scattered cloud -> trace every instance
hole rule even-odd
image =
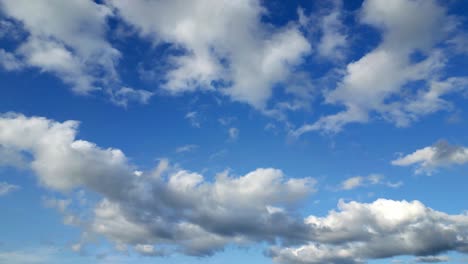
[[[51,198],[44,201],[47,205],[56,209],[64,215],[64,223],[81,227],[85,233],[103,236],[120,248],[130,246],[141,254],[158,256],[178,252],[189,255],[202,256],[213,254],[229,244],[245,245],[258,242],[266,242],[272,245],[269,254],[275,261],[282,263],[360,263],[365,260],[403,255],[432,256],[448,251],[468,252],[468,218],[467,214],[451,215],[429,208],[417,201],[410,202],[379,199],[372,203],[339,202],[337,211],[332,211],[325,217],[309,216],[303,220],[295,211],[297,203],[315,191],[316,180],[312,178],[287,178],[281,170],[270,168],[259,168],[241,176],[232,175],[227,171],[217,174],[213,180],[206,180],[203,175],[170,165],[164,158],[155,169],[135,174],[136,169],[119,149],[103,149],[90,142],[76,139],[78,125],[76,121],[59,122],[39,117],[29,117],[11,113],[0,117],[0,144],[31,156],[30,167],[44,187],[65,193],[82,189],[97,194],[99,198],[97,203],[78,208],[89,210],[84,218],[68,209],[75,201]],[[370,184],[383,183],[383,176],[371,175],[346,186],[350,188],[366,182]],[[86,238],[80,244],[87,243]]]
[[[447,110],[451,109],[451,103],[442,97],[446,95],[466,90],[468,79],[464,77],[453,76],[443,77],[442,73],[447,64],[447,50],[434,47],[439,43],[443,42],[456,27],[455,18],[447,14],[446,8],[442,6],[436,1],[415,0],[417,1],[396,0],[389,6],[387,1],[382,0],[368,1],[363,2],[359,19],[362,24],[370,25],[383,33],[381,44],[358,60],[349,63],[343,76],[334,89],[324,92],[325,102],[329,104],[344,106],[346,110],[333,114],[324,116],[314,123],[304,125],[293,132],[295,136],[311,131],[339,132],[347,123],[367,123],[374,113],[399,127],[408,125],[422,116],[442,110]],[[422,54],[422,60],[414,61],[411,56],[418,52]]]
[[[389,181],[385,181],[385,176],[380,174],[372,174],[368,176],[357,176],[351,177],[343,181],[340,185],[339,189],[344,190],[349,190],[354,189],[360,187],[374,185],[382,185],[382,184],[392,188],[396,188],[400,187],[403,183],[401,181],[393,183]]]
[[[28,68],[37,68],[42,72],[51,73],[71,87],[76,94],[87,94],[100,90],[110,95],[110,101],[125,108],[130,101],[143,104],[148,102],[153,93],[148,91],[122,87],[117,68],[120,59],[122,55],[106,38],[108,27],[107,19],[113,15],[111,9],[105,5],[90,1],[73,0],[64,2],[57,0],[40,0],[32,2],[23,0],[0,0],[0,7],[3,14],[12,20],[4,20],[0,21],[1,30],[0,37],[11,38],[19,41],[18,46],[13,50],[0,49],[0,64],[6,71],[16,71]],[[27,37],[18,39],[16,31],[21,30],[27,33]]]
[[[187,119],[193,127],[198,128],[202,127],[201,126],[200,116],[198,112],[194,111],[190,111],[192,112],[188,112],[185,116],[185,119]]]
[[[20,189],[21,188],[17,185],[10,184],[6,182],[0,182],[0,196],[4,196],[12,192],[16,191]]]
[[[23,28],[29,35],[14,51],[14,56],[7,55],[11,62],[21,60],[16,63],[10,63],[10,69],[19,68],[20,65],[37,68],[41,71],[53,74],[72,87],[76,93],[85,94],[95,90],[99,90],[102,86],[118,80],[115,66],[121,55],[106,39],[107,18],[112,15],[111,10],[103,4],[99,4],[92,1],[82,1],[74,0],[65,2],[57,0],[40,0],[32,2],[25,0],[1,0],[2,12],[9,18],[22,23]],[[85,26],[86,30],[82,30]]]
[[[408,166],[415,165],[415,174],[425,173],[430,175],[432,173],[437,169],[441,167],[448,167],[454,165],[460,165],[468,163],[468,148],[462,146],[452,145],[448,142],[444,140],[440,140],[431,146],[426,147],[392,161],[392,164],[396,166]]]
[[[232,127],[228,129],[229,140],[234,141],[238,139],[239,135],[239,129],[234,127]]]
[[[183,52],[172,56],[167,62],[172,69],[165,74],[165,82],[162,88],[173,94],[199,90],[217,90],[235,100],[247,103],[258,109],[264,109],[274,86],[287,80],[291,75],[295,73],[294,66],[301,64],[303,58],[309,54],[311,50],[310,44],[298,28],[298,24],[293,22],[281,28],[276,28],[269,24],[262,22],[261,17],[265,11],[258,1],[240,1],[228,4],[217,1],[201,0],[187,2],[183,1],[157,2],[117,0],[110,0],[109,4],[126,22],[137,30],[140,36],[149,39],[155,44],[164,42],[173,44]]]
[[[176,153],[180,153],[191,152],[198,148],[199,147],[198,145],[190,144],[188,145],[181,146],[176,148]]]
[[[298,8],[299,23],[308,31],[313,35],[316,35],[318,30],[319,39],[316,50],[317,54],[321,57],[336,60],[343,60],[345,56],[345,49],[348,47],[349,43],[348,37],[346,32],[346,28],[342,21],[343,19],[342,0],[335,0],[326,2],[330,7],[320,11],[319,14],[315,13],[307,16],[303,8]],[[309,41],[314,42],[314,38]]]
[[[108,90],[111,95],[111,101],[116,104],[120,106],[127,107],[129,102],[136,102],[142,104],[147,104],[151,98],[154,94],[154,93],[144,90],[137,90],[132,88],[126,87],[121,87],[120,89],[113,91],[115,90]]]

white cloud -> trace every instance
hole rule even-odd
[[[433,145],[419,149],[410,154],[404,156],[392,161],[392,164],[398,166],[407,166],[416,165],[415,172],[416,174],[423,173],[430,174],[439,167],[446,167],[454,165],[460,165],[468,163],[468,148],[462,146],[450,145],[447,141],[441,140]]]
[[[325,217],[319,217],[311,216],[306,219],[306,223],[310,226],[314,235],[310,243],[297,247],[272,247],[270,254],[275,262],[289,264],[342,263],[352,264],[357,263],[364,263],[368,260],[404,255],[431,256],[445,251],[454,250],[465,254],[468,250],[468,215],[449,215],[429,208],[417,201],[408,202],[379,199],[372,203],[345,202],[341,201],[338,206],[340,211],[332,211]]]
[[[232,127],[228,129],[229,140],[233,141],[237,140],[237,139],[239,136],[239,129],[234,127]]]
[[[150,256],[163,256],[167,254],[162,250],[157,250],[153,245],[143,244],[137,244],[134,248],[136,252],[140,253],[141,255]]]
[[[7,34],[13,30],[9,28],[15,27],[17,31],[21,28],[30,35],[21,40],[14,51],[8,51],[0,49],[1,66],[8,71],[23,69],[27,67],[36,67],[42,72],[51,73],[72,87],[73,91],[79,94],[87,94],[96,90],[103,90],[111,96],[111,101],[121,106],[127,106],[129,100],[145,104],[153,94],[149,91],[139,90],[121,86],[116,67],[121,56],[120,52],[111,45],[106,38],[106,32],[108,28],[107,19],[113,15],[110,8],[102,4],[91,1],[72,0],[68,1],[52,0],[40,0],[32,2],[25,0],[0,0],[0,7],[3,13],[8,17],[22,23],[13,23],[8,21],[8,31],[4,37],[15,38],[15,34]],[[2,21],[2,26],[7,22]]]
[[[349,43],[348,37],[346,33],[346,28],[342,21],[343,19],[342,0],[334,0],[332,1],[323,1],[327,4],[332,6],[329,8],[325,8],[316,13],[311,14],[308,16],[304,13],[304,9],[300,8],[298,9],[299,23],[313,35],[314,35],[318,32],[320,36],[317,44],[316,51],[319,56],[322,57],[334,60],[341,60],[345,58],[344,50],[348,47]]]
[[[130,164],[121,150],[109,148],[105,150],[90,142],[76,139],[78,122],[74,121],[58,122],[38,117],[27,117],[17,114],[0,115],[0,144],[19,153],[26,153],[29,157],[29,166],[43,186],[66,193],[73,189],[82,188],[103,198],[94,208],[93,212],[85,214],[93,217],[83,219],[67,210],[69,206],[68,200],[50,199],[45,201],[46,205],[56,208],[63,213],[65,223],[82,227],[87,233],[103,235],[116,244],[139,245],[172,245],[186,254],[195,255],[206,255],[222,249],[228,243],[247,243],[261,241],[272,241],[277,238],[294,241],[304,239],[305,226],[300,219],[291,214],[296,202],[313,192],[316,182],[313,178],[288,179],[281,170],[270,168],[260,168],[241,176],[233,176],[226,172],[218,174],[214,180],[207,181],[201,174],[170,166],[164,158],[153,171],[140,171],[139,176],[135,175],[136,168]]]
[[[165,42],[170,43],[175,47],[183,50],[184,54],[172,56],[168,62],[173,69],[166,73],[166,81],[163,88],[171,93],[177,94],[185,91],[206,90],[218,90],[235,100],[248,103],[259,109],[265,109],[267,100],[271,97],[273,85],[286,81],[294,71],[294,66],[300,64],[303,57],[310,52],[310,45],[296,25],[292,24],[282,28],[274,28],[270,25],[262,22],[261,17],[265,11],[260,5],[259,1],[242,1],[230,2],[206,0],[192,1],[188,3],[184,1],[155,2],[119,0],[109,0],[108,4],[115,8],[124,20],[138,30],[141,36],[152,40],[155,45]],[[213,84],[214,82],[223,83],[220,88]]]
[[[18,70],[22,68],[23,67],[23,63],[13,54],[4,50],[5,49],[0,49],[0,66],[4,68],[5,70],[10,71]]]
[[[118,105],[125,107],[127,107],[129,102],[133,101],[142,104],[147,104],[152,96],[154,95],[154,93],[149,91],[143,90],[137,90],[132,88],[126,87],[121,87],[120,89],[113,91],[115,90],[108,90],[111,95],[111,101]]]
[[[444,7],[433,1],[415,0],[417,1],[401,0],[392,1],[389,5],[385,0],[364,1],[361,11],[360,21],[376,28],[382,32],[382,41],[377,47],[358,60],[348,64],[344,76],[335,89],[325,92],[325,103],[344,106],[346,110],[330,115],[324,116],[314,123],[302,126],[293,133],[296,137],[308,131],[319,130],[329,132],[339,132],[344,125],[353,122],[366,123],[374,113],[399,126],[406,126],[420,117],[437,111],[450,109],[451,104],[442,98],[446,94],[462,91],[467,88],[467,79],[462,77],[442,78],[440,73],[447,63],[446,51],[434,48],[436,44],[443,40],[455,25],[453,18],[448,15]],[[412,61],[411,56],[416,52],[422,53],[423,60],[418,61]],[[406,87],[414,85],[411,90]]]
[[[341,189],[348,190],[353,189],[355,188],[363,185],[364,178],[361,176],[355,176],[357,177],[352,177],[347,179],[341,183]]]
[[[325,217],[309,216],[304,220],[293,211],[297,203],[315,190],[316,181],[312,178],[287,178],[281,170],[270,168],[259,168],[241,176],[234,176],[226,171],[217,175],[213,180],[205,180],[203,175],[170,165],[164,158],[153,171],[142,171],[138,177],[134,173],[136,168],[130,164],[123,153],[116,149],[103,149],[90,142],[76,139],[77,121],[58,122],[38,117],[27,117],[16,114],[8,114],[0,117],[0,144],[9,148],[30,155],[30,167],[43,185],[54,190],[66,192],[71,189],[83,188],[98,195],[102,199],[96,204],[83,206],[80,210],[93,210],[85,213],[86,217],[73,214],[67,209],[71,206],[67,199],[49,199],[46,203],[62,212],[65,223],[81,227],[86,234],[101,235],[122,248],[126,245],[145,255],[167,255],[175,251],[198,256],[209,255],[224,248],[228,244],[244,245],[255,242],[268,242],[276,245],[269,252],[275,261],[283,263],[360,263],[365,260],[403,255],[433,256],[446,251],[468,252],[468,218],[467,214],[451,215],[428,208],[418,201],[409,202],[380,199],[372,203],[340,202],[338,211],[332,211]],[[365,178],[368,184],[384,183],[382,176],[371,175]],[[85,238],[80,244],[87,243]]]
[[[349,190],[354,189],[360,187],[374,185],[385,185],[392,188],[396,188],[400,187],[403,183],[401,181],[393,183],[389,181],[383,181],[385,180],[385,176],[380,174],[371,174],[367,176],[357,176],[351,177],[343,181],[340,185],[340,189],[345,190]]]
[[[10,184],[6,182],[0,182],[0,196],[3,196],[8,194],[12,192],[20,189],[20,187],[16,185]]]
[[[190,144],[188,145],[181,146],[176,148],[176,153],[180,153],[191,152],[198,148],[199,147],[198,145]]]
[[[199,113],[195,111],[190,111],[192,112],[188,112],[185,116],[185,119],[189,120],[190,124],[194,127],[196,128],[200,128],[201,126],[200,115]]]
[[[18,57],[22,58],[22,62],[26,65],[39,68],[41,71],[50,72],[72,86],[74,91],[78,93],[87,93],[93,90],[100,89],[100,86],[118,79],[115,68],[115,64],[121,54],[106,41],[105,36],[107,25],[106,19],[111,13],[109,8],[91,1],[85,1],[73,0],[69,1],[51,0],[41,0],[32,2],[25,0],[1,0],[2,11],[9,17],[21,22],[25,30],[30,34],[21,44],[15,52]]]
[[[0,166],[10,166],[18,168],[23,168],[27,167],[27,162],[23,156],[14,149],[6,147],[0,144]]]

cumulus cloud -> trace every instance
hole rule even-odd
[[[31,2],[30,1],[2,0],[0,4],[1,9],[7,16],[20,22],[25,30],[29,35],[15,52],[26,65],[38,68],[42,71],[52,73],[73,87],[74,91],[81,93],[86,93],[99,88],[98,79],[102,78],[109,82],[116,77],[115,64],[121,54],[105,40],[106,20],[111,13],[109,8],[91,1],[71,1],[43,0]]]
[[[165,80],[164,89],[173,94],[177,94],[188,91],[203,90],[218,90],[224,94],[228,95],[234,100],[248,103],[259,109],[263,109],[272,93],[273,86],[287,80],[294,72],[294,66],[300,64],[303,57],[309,53],[311,48],[309,43],[294,23],[282,28],[276,28],[261,21],[261,17],[265,12],[259,1],[240,1],[232,2],[204,0],[186,2],[182,1],[144,1],[108,0],[108,4],[114,8],[127,23],[137,29],[142,37],[151,39],[156,45],[162,43],[169,43],[184,52],[171,56],[167,63],[173,68],[165,74]]]
[[[304,240],[307,233],[306,224],[292,213],[295,204],[314,191],[316,181],[311,178],[286,178],[281,170],[270,168],[260,168],[241,176],[234,176],[226,172],[219,173],[212,182],[205,179],[203,175],[169,165],[165,159],[153,170],[135,173],[136,169],[120,150],[111,148],[104,149],[91,142],[76,139],[78,122],[74,121],[59,122],[39,117],[28,117],[17,114],[5,114],[0,117],[0,144],[22,155],[26,154],[30,157],[29,166],[43,186],[66,194],[71,190],[83,188],[102,197],[89,214],[94,216],[90,219],[82,219],[68,211],[69,203],[67,199],[49,199],[44,202],[49,206],[56,208],[66,216],[66,223],[82,227],[86,232],[104,236],[118,245],[130,245],[145,254],[152,254],[147,246],[137,245],[168,245],[183,253],[193,255],[208,255],[224,248],[226,244],[264,241],[274,242],[278,238],[287,243],[291,243]]]
[[[0,182],[0,196],[3,196],[8,194],[12,192],[20,189],[20,187],[16,185],[10,184],[6,182]]]
[[[439,167],[448,167],[454,165],[460,165],[468,163],[468,148],[462,146],[452,145],[443,139],[430,146],[417,150],[410,154],[401,157],[392,161],[392,164],[398,166],[409,166],[414,165],[416,174],[423,173],[430,174]]]
[[[293,134],[297,136],[309,131],[317,130],[329,132],[339,132],[344,125],[353,122],[365,123],[375,114],[399,126],[406,126],[420,117],[437,111],[450,109],[451,103],[442,98],[448,94],[463,91],[467,86],[467,79],[463,77],[442,77],[441,73],[447,64],[447,55],[445,50],[433,47],[447,38],[448,34],[456,27],[453,17],[449,16],[445,8],[435,1],[415,0],[417,1],[401,0],[389,2],[382,0],[368,0],[363,3],[361,10],[360,21],[377,29],[382,33],[382,41],[375,49],[366,54],[361,58],[348,64],[344,76],[334,89],[325,92],[325,103],[344,106],[346,110],[330,115],[324,116],[314,123],[305,125],[297,129]],[[422,60],[415,60],[411,57],[416,53],[421,54]]]
[[[88,241],[90,235],[105,237],[119,249],[130,248],[146,256],[160,256],[178,252],[189,255],[200,256],[210,255],[222,249],[227,245],[245,245],[262,241],[272,245],[269,254],[275,261],[282,263],[360,263],[368,259],[384,258],[401,255],[432,256],[448,251],[468,252],[468,218],[467,214],[451,215],[431,209],[417,201],[408,202],[379,199],[372,203],[340,202],[337,211],[332,211],[325,217],[310,216],[304,219],[295,210],[297,203],[315,191],[316,181],[312,178],[289,178],[280,170],[272,168],[259,168],[240,176],[233,175],[227,171],[219,173],[211,180],[206,180],[203,175],[174,166],[163,158],[153,170],[139,171],[128,160],[122,151],[112,148],[104,149],[88,141],[77,139],[78,121],[59,122],[39,117],[29,117],[11,113],[0,116],[0,144],[23,155],[28,155],[29,166],[43,186],[67,195],[72,190],[80,190],[75,199],[45,198],[44,203],[49,207],[55,208],[64,215],[64,223],[82,228],[85,235],[79,244],[80,251]],[[81,203],[84,194],[83,190],[94,193],[98,199],[96,203]],[[367,177],[367,181],[374,183],[383,181],[380,177]]]
[[[25,0],[0,0],[0,9],[5,16],[19,23],[1,21],[3,26],[8,22],[8,30],[1,36],[16,39],[16,33],[19,29],[23,30],[28,34],[25,38],[19,39],[19,43],[15,50],[11,51],[0,49],[0,63],[3,68],[10,71],[23,69],[29,66],[54,75],[72,87],[73,91],[79,94],[86,94],[98,90],[104,90],[111,95],[111,101],[125,107],[129,101],[143,103],[147,102],[152,93],[142,90],[137,90],[126,87],[120,87],[120,80],[117,70],[117,65],[121,55],[106,38],[108,26],[107,19],[113,15],[111,9],[105,5],[90,1],[73,0],[69,1],[51,0],[40,0],[32,2]],[[10,28],[16,28],[15,32]]]
[[[297,247],[273,247],[268,254],[278,263],[304,264],[327,263],[363,263],[371,259],[387,258],[402,255],[413,255],[425,257],[452,250],[464,253],[468,251],[468,218],[467,214],[457,215],[449,215],[429,208],[418,201],[409,202],[379,199],[372,203],[345,202],[341,201],[338,205],[339,211],[332,211],[325,217],[310,216],[305,221],[313,231],[313,242]]]

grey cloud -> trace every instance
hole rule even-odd
[[[434,263],[447,262],[450,260],[448,256],[424,256],[420,257],[417,257],[415,261],[419,263]]]

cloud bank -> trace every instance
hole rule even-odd
[[[63,214],[65,223],[80,227],[86,235],[75,247],[78,251],[87,244],[86,236],[104,236],[120,250],[131,248],[142,255],[161,256],[178,252],[189,255],[200,256],[211,255],[229,245],[247,245],[264,241],[272,246],[267,252],[277,263],[360,263],[369,259],[385,258],[402,255],[433,256],[446,251],[468,252],[468,218],[467,214],[451,215],[430,208],[417,201],[398,201],[379,199],[372,203],[346,202],[340,201],[337,211],[332,210],[325,217],[312,216],[302,218],[295,209],[300,202],[315,191],[316,180],[312,178],[287,178],[281,170],[270,168],[259,168],[240,176],[233,176],[227,171],[217,174],[214,179],[208,180],[201,174],[170,165],[167,160],[161,160],[158,166],[149,171],[139,171],[129,161],[122,151],[114,148],[102,148],[88,141],[77,139],[78,121],[59,122],[40,117],[27,117],[20,114],[8,113],[0,116],[0,145],[20,155],[28,154],[27,165],[34,173],[43,187],[60,192],[65,196],[73,190],[81,190],[98,195],[99,199],[88,207],[76,207],[87,211],[88,217],[82,217],[69,207],[75,199],[49,199],[45,203]]]

